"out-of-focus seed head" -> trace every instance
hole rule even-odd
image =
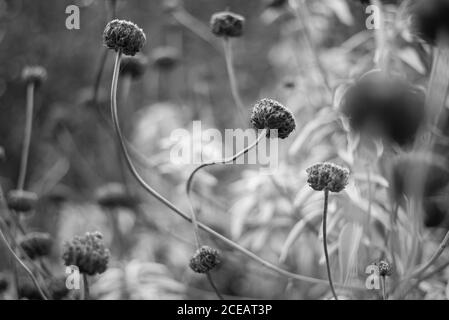
[[[180,0],[164,0],[162,4],[163,11],[167,13],[171,13],[179,9],[181,5]]]
[[[110,208],[119,207],[134,208],[139,200],[135,196],[131,195],[127,189],[123,184],[117,183],[108,183],[98,188],[95,193],[95,198],[99,205]]]
[[[26,66],[22,71],[22,76],[21,74],[22,80],[27,84],[33,83],[37,88],[38,87],[47,79],[47,72],[45,68],[41,66]]]
[[[203,246],[199,249],[198,249],[192,257],[189,264],[190,268],[195,272],[200,273],[204,273],[208,272],[216,267],[220,263],[218,250],[207,246]]]
[[[244,17],[238,14],[228,11],[221,11],[223,12],[218,12],[212,15],[210,21],[211,29],[212,33],[219,37],[240,37],[243,33]]]
[[[3,273],[0,273],[0,294],[1,294],[7,290],[9,286],[9,280],[7,276]]]
[[[266,0],[266,7],[271,8],[280,8],[287,4],[288,0]]]
[[[106,270],[109,260],[110,254],[109,250],[105,247],[102,234],[99,232],[95,232],[91,233],[87,232],[84,236],[75,236],[70,242],[66,242],[64,248],[63,259],[66,266],[70,266],[73,265],[78,267],[80,272],[89,275],[101,274]]]
[[[133,79],[137,79],[141,77],[145,72],[148,64],[148,60],[145,56],[137,54],[136,56],[132,57],[127,56],[123,58],[121,62],[120,73],[123,75],[128,75]]]
[[[296,127],[295,120],[291,112],[279,102],[271,99],[264,98],[254,105],[251,116],[251,123],[253,127],[260,130],[267,129],[267,137],[270,137],[270,130],[277,130],[277,136],[282,139],[287,138],[290,134]]]
[[[121,50],[123,54],[133,56],[140,51],[143,47],[146,41],[146,37],[142,29],[135,24],[128,21],[115,19],[109,22],[106,26],[103,35],[103,41],[106,46],[111,49],[117,51]]]
[[[48,288],[51,293],[52,298],[55,300],[60,300],[64,298],[68,295],[69,291],[66,284],[66,276],[57,276],[59,277],[49,279],[47,283],[48,283]]]
[[[347,90],[343,98],[340,106],[340,110],[344,116],[348,118],[352,130],[363,133],[372,137],[385,138],[402,146],[410,145],[414,140],[415,136],[425,117],[425,96],[423,91],[416,88],[398,77],[390,76],[379,70],[373,70],[361,78],[352,86]]]
[[[393,272],[393,269],[392,264],[385,260],[382,260],[377,263],[377,264],[379,272],[379,275],[384,277],[387,276],[391,276]]]
[[[156,67],[162,70],[168,70],[174,68],[178,63],[180,59],[180,55],[179,51],[176,47],[170,46],[161,46],[154,49],[151,56],[151,59]]]
[[[413,27],[418,35],[431,44],[437,44],[438,37],[445,34],[446,38],[449,34],[449,1],[445,0],[419,0],[414,2],[411,8]]]
[[[305,170],[308,176],[307,182],[311,188],[317,191],[321,191],[326,189],[332,192],[339,192],[343,190],[348,183],[349,176],[350,172],[349,169],[340,166],[332,163],[326,162],[314,164]]]
[[[29,213],[34,210],[38,201],[38,197],[36,193],[28,191],[22,190],[10,190],[7,195],[7,203],[9,208],[17,212],[25,213]]]
[[[20,245],[27,255],[32,259],[48,256],[51,252],[53,241],[49,233],[36,232],[32,232],[25,235],[19,242]]]

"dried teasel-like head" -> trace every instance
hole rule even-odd
[[[146,41],[146,37],[142,29],[135,24],[129,21],[115,19],[111,21],[107,24],[103,33],[103,41],[105,46],[116,51],[122,50],[123,54],[133,56],[140,51],[143,47]]]
[[[349,169],[340,166],[333,163],[327,162],[314,164],[305,170],[308,176],[307,182],[311,188],[317,191],[327,190],[333,192],[339,192],[343,190],[348,183],[349,176],[350,172]]]
[[[7,203],[9,208],[14,211],[24,213],[28,213],[34,210],[38,201],[38,195],[34,192],[23,190],[10,190],[7,195]]]
[[[180,55],[179,51],[176,47],[170,46],[161,46],[154,49],[151,56],[151,60],[156,67],[162,70],[168,70],[174,68],[180,60]]]
[[[191,269],[195,272],[200,273],[204,273],[208,272],[216,267],[220,263],[218,250],[215,249],[208,246],[203,246],[195,252],[190,261],[189,265]]]
[[[267,129],[267,137],[270,137],[270,130],[277,130],[277,136],[282,139],[287,138],[290,134],[296,127],[295,120],[291,112],[279,102],[272,99],[264,98],[254,105],[251,116],[251,123],[254,128],[260,130]]]
[[[124,75],[128,75],[133,79],[139,79],[145,72],[148,65],[148,60],[145,56],[138,54],[134,56],[129,56],[123,57],[121,64],[120,70],[120,74],[126,76]]]
[[[218,12],[213,14],[210,21],[211,29],[212,33],[219,37],[240,37],[243,33],[244,17],[238,14],[228,11]]]
[[[28,256],[32,259],[48,256],[51,252],[53,241],[51,235],[47,233],[37,232],[32,232],[26,234],[21,240],[20,238],[19,244]]]
[[[33,83],[37,88],[38,87],[47,79],[47,72],[45,68],[41,66],[27,66],[23,68],[21,76],[22,80],[27,84]]]
[[[63,258],[65,265],[69,266],[73,265],[78,267],[80,272],[89,275],[101,274],[106,270],[109,260],[110,254],[109,250],[105,247],[102,234],[99,232],[95,232],[91,233],[87,232],[84,236],[75,236],[70,242],[66,242],[64,247]]]
[[[449,1],[445,0],[418,0],[411,5],[412,21],[413,28],[420,37],[432,44],[437,44],[439,36],[449,36]]]
[[[393,268],[392,264],[385,260],[380,260],[377,264],[378,269],[379,271],[379,275],[384,277],[387,276],[391,276],[393,272]]]

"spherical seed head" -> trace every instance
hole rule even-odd
[[[124,185],[119,183],[108,183],[98,188],[95,193],[95,198],[99,205],[110,208],[119,207],[124,207],[131,208],[135,207],[137,202],[137,198],[130,194]]]
[[[223,12],[218,12],[212,15],[210,22],[211,28],[212,33],[219,37],[240,37],[243,33],[244,17],[235,13],[228,11],[221,11]]]
[[[155,66],[162,70],[166,70],[171,69],[176,66],[177,63],[179,62],[180,56],[179,50],[175,47],[169,46],[162,46],[154,49],[151,57],[153,62]]]
[[[339,192],[343,190],[348,183],[349,173],[349,169],[328,162],[322,163],[317,163],[306,169],[306,172],[308,176],[307,182],[311,188],[317,191],[321,191],[326,189],[332,192]]]
[[[48,256],[51,252],[52,244],[53,246],[53,241],[49,233],[32,232],[25,235],[19,242],[20,245],[27,255],[32,259]]]
[[[379,270],[379,275],[382,276],[391,276],[391,275],[393,271],[392,265],[387,261],[385,260],[380,260],[377,265]]]
[[[287,138],[289,135],[296,127],[295,120],[291,112],[285,107],[280,103],[274,100],[264,98],[254,105],[251,116],[251,123],[254,128],[262,130],[263,129],[267,129],[267,137],[270,137],[270,133],[269,130],[277,130],[277,136],[282,139]]]
[[[82,273],[89,275],[101,274],[106,270],[109,261],[110,253],[108,249],[104,245],[102,233],[96,232],[90,233],[88,232],[83,236],[75,236],[70,242],[66,242],[63,255],[64,262],[66,266],[76,265]]]
[[[109,22],[106,26],[103,35],[103,42],[108,48],[113,49],[116,51],[122,50],[123,54],[133,56],[140,51],[143,47],[146,41],[146,37],[142,29],[135,24],[128,21],[115,19]]]
[[[141,77],[145,72],[148,64],[148,59],[145,57],[141,55],[137,55],[133,57],[127,57],[129,56],[124,57],[121,62],[121,68],[120,73],[123,75],[128,75],[133,79],[137,79]]]
[[[7,277],[4,273],[0,273],[0,294],[4,292],[8,289],[9,285],[9,281]]]
[[[449,35],[449,1],[445,0],[418,0],[411,7],[412,18],[413,24],[413,28],[419,36],[431,44],[436,44],[440,35],[445,33]]]
[[[7,199],[8,207],[12,210],[23,213],[28,213],[35,209],[38,199],[37,194],[33,192],[22,190],[10,190],[7,195]]]
[[[45,68],[41,66],[27,66],[22,70],[22,74],[21,76],[23,81],[27,84],[32,83],[37,87],[41,85],[47,78],[47,72]]]
[[[203,246],[199,249],[198,249],[192,257],[189,264],[190,268],[195,272],[200,273],[206,273],[214,268],[220,263],[218,250],[212,248],[207,246]]]

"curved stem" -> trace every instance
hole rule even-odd
[[[26,115],[26,119],[22,152],[18,183],[17,190],[23,190],[25,182],[29,152],[32,130],[33,111],[34,105],[34,90],[35,86],[33,82],[30,82],[27,86],[27,98]]]
[[[120,65],[121,52],[118,52],[116,56],[114,71],[111,90],[111,109],[114,127],[118,138],[127,164],[132,174],[139,184],[150,194],[178,215],[187,221],[192,222],[191,218],[185,213],[178,208],[149,185],[145,181],[139,174],[132,161],[129,154],[118,122],[116,98],[118,71],[119,63]],[[279,274],[291,279],[319,284],[328,284],[328,281],[293,273],[285,270],[267,261],[231,240],[202,223],[198,222],[199,228],[205,231],[214,237],[220,240],[229,246],[240,252],[249,258],[259,263],[263,266]],[[367,290],[364,288],[355,286],[350,288],[358,290]],[[339,286],[343,286],[342,284],[338,284]]]
[[[235,74],[235,70],[233,64],[233,57],[231,41],[229,38],[224,38],[223,41],[225,56],[226,66],[230,84],[231,92],[235,103],[241,116],[241,120],[245,119],[246,111],[245,113],[245,108],[240,95]]]
[[[206,272],[206,277],[207,275],[208,280],[216,294],[220,300],[224,300],[224,298],[220,293],[214,282],[210,273],[211,272]]]
[[[338,297],[335,291],[334,286],[332,280],[330,266],[328,253],[327,242],[327,231],[326,229],[327,219],[328,199],[329,191],[328,189],[324,189],[324,200],[323,221],[323,244],[326,263],[328,278],[330,287],[335,300],[338,300]]]

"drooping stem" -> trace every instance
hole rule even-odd
[[[245,108],[240,95],[236,78],[235,71],[233,63],[233,56],[231,40],[228,38],[224,38],[223,42],[224,46],[225,58],[227,71],[229,79],[231,92],[235,103],[237,107],[240,114],[241,120],[244,121],[246,113]]]
[[[87,275],[84,273],[82,274],[83,278],[83,300],[89,300],[90,298],[89,285]]]
[[[330,265],[328,253],[327,242],[327,230],[326,226],[327,222],[327,215],[329,190],[324,188],[324,200],[323,219],[323,224],[322,228],[323,232],[323,244],[327,271],[329,283],[332,293],[336,301],[337,299],[338,301],[338,297],[335,291],[331,275]]]
[[[26,116],[26,120],[24,132],[24,136],[22,150],[21,160],[17,190],[23,190],[25,183],[26,174],[28,161],[32,130],[33,111],[34,105],[34,91],[35,85],[32,81],[27,85]]]
[[[117,52],[111,89],[111,110],[114,127],[118,138],[127,164],[132,174],[139,184],[150,194],[178,215],[187,221],[192,222],[191,218],[185,213],[178,208],[149,185],[145,181],[140,175],[134,165],[131,159],[123,136],[119,125],[117,111],[117,103],[116,98],[118,74],[121,56],[121,52]],[[229,246],[240,252],[249,258],[257,262],[263,266],[279,274],[292,279],[311,283],[324,284],[328,284],[328,281],[293,273],[283,269],[267,261],[250,251],[231,240],[202,223],[198,222],[199,227],[214,237],[220,240]],[[365,290],[365,288],[354,286],[349,287],[356,290]],[[343,286],[342,284],[338,284],[339,286]]]

